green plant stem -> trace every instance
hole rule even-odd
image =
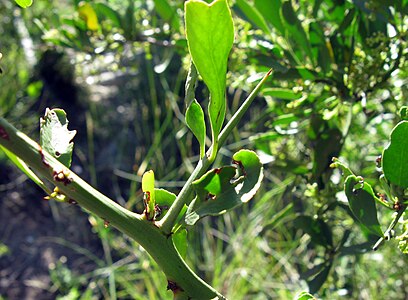
[[[170,234],[173,227],[180,212],[184,206],[189,201],[189,197],[192,191],[192,182],[196,179],[208,169],[212,162],[207,156],[208,155],[212,156],[213,150],[211,146],[206,154],[199,162],[167,213],[157,225],[161,228],[164,233]],[[218,144],[221,148],[232,131],[236,126],[250,106],[263,85],[272,73],[272,69],[267,72],[267,73],[257,85],[248,97],[244,101],[238,110],[234,114],[219,135]]]
[[[95,189],[45,151],[35,142],[12,126],[4,118],[0,118],[0,145],[24,161],[32,170],[58,187],[60,191],[70,199],[74,200],[83,208],[109,222],[109,224],[132,238],[140,244],[153,258],[166,275],[168,280],[176,284],[186,296],[195,299],[211,299],[216,297],[225,298],[201,279],[192,271],[181,257],[175,247],[171,235],[164,234],[156,224],[145,219],[143,215],[134,213],[124,208]],[[65,174],[64,182],[55,180],[55,174],[61,171]]]
[[[395,227],[398,223],[399,220],[407,208],[408,206],[404,204],[403,203],[401,207],[398,211],[391,223],[387,229],[384,233],[383,237],[380,238],[373,247],[372,249],[375,251],[378,250],[379,246],[386,240],[388,240],[391,234],[391,232]]]

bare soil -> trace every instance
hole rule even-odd
[[[0,165],[0,245],[5,245],[8,249],[6,253],[0,256],[0,296],[10,300],[17,299],[55,299],[58,292],[50,277],[50,269],[54,268],[57,263],[63,263],[74,272],[86,273],[92,270],[96,267],[94,262],[77,251],[78,246],[86,248],[99,257],[103,257],[103,253],[99,238],[93,233],[86,214],[77,206],[64,203],[52,203],[43,199],[44,193],[11,166]]]

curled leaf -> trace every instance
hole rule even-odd
[[[190,205],[187,211],[185,220],[187,225],[193,225],[200,219],[206,216],[210,215],[214,216],[222,214],[252,199],[259,188],[263,177],[263,168],[258,156],[253,151],[245,150],[241,150],[233,156],[233,165],[223,167],[211,170],[193,183],[197,196]]]
[[[41,147],[53,156],[60,162],[69,168],[71,164],[73,148],[73,143],[72,141],[76,133],[76,129],[72,131],[68,130],[68,125],[69,121],[67,120],[65,111],[61,109],[51,109],[47,108],[44,117],[40,121],[40,141]]]

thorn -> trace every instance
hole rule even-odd
[[[104,227],[107,228],[109,227],[110,222],[106,220],[104,220]]]
[[[77,201],[73,200],[75,199],[70,198],[68,201],[68,203],[74,205],[78,204]]]
[[[9,136],[5,129],[4,128],[0,126],[0,137],[6,140],[10,140]]]

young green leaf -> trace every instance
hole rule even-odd
[[[40,141],[41,147],[53,156],[64,165],[69,168],[71,164],[73,148],[72,140],[76,134],[76,130],[72,131],[68,130],[68,122],[65,111],[61,109],[51,109],[51,110],[47,108],[44,117],[40,121]]]
[[[408,188],[408,121],[402,121],[395,126],[390,135],[390,142],[388,146],[384,149],[382,156],[382,166],[383,172],[386,178],[389,182],[394,184],[403,188]]]
[[[234,30],[231,13],[226,0],[216,0],[210,4],[199,0],[190,0],[185,3],[185,12],[186,34],[189,50],[193,61],[199,73],[202,77],[210,92],[210,100],[208,109],[212,133],[213,147],[211,159],[215,159],[215,155],[218,150],[218,137],[224,121],[226,108],[225,92],[226,86],[226,80],[227,62],[234,38]]]
[[[144,194],[144,201],[146,210],[146,214],[149,220],[153,220],[155,216],[155,207],[156,201],[154,183],[155,180],[154,173],[151,169],[150,171],[145,172],[142,177],[142,190]]]
[[[15,0],[15,1],[20,7],[25,8],[26,8],[32,5],[33,1],[31,0]]]
[[[346,195],[348,199],[349,205],[352,212],[359,222],[372,233],[378,236],[382,237],[383,233],[377,217],[377,210],[375,205],[376,197],[372,188],[369,184],[363,181],[363,178],[352,175],[350,175],[346,178],[344,186]]]
[[[263,168],[258,157],[255,152],[247,150],[241,150],[233,156],[233,166],[226,166],[209,171],[193,183],[197,196],[190,205],[187,211],[185,220],[187,225],[193,225],[200,219],[206,216],[210,215],[214,216],[222,214],[252,199],[259,188],[263,175]]]
[[[205,148],[206,128],[204,116],[204,112],[199,103],[194,99],[194,100],[187,109],[185,119],[186,119],[186,123],[197,139],[199,143],[200,147],[200,157],[202,158],[205,154]]]

